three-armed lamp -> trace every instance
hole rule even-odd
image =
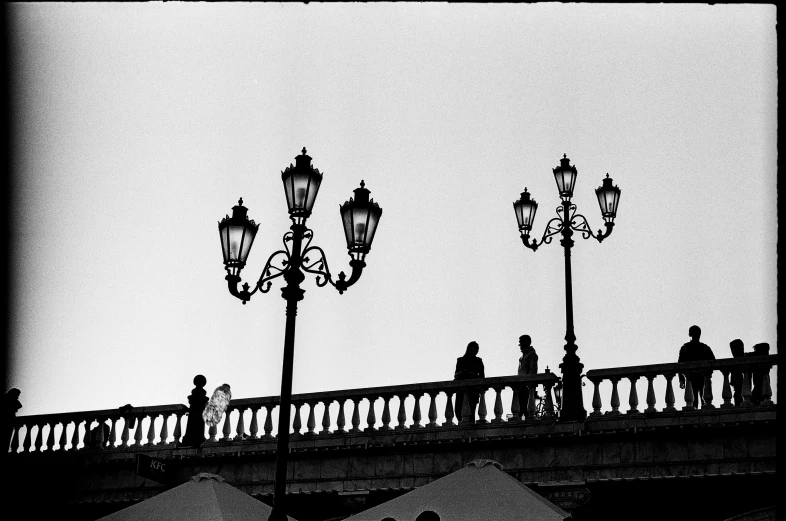
[[[575,166],[570,165],[570,160],[564,155],[559,166],[552,170],[562,202],[556,210],[557,216],[549,221],[541,241],[529,241],[538,205],[526,188],[519,199],[513,203],[515,213],[522,240],[525,246],[535,252],[542,243],[550,243],[553,235],[561,233],[565,256],[566,300],[566,354],[561,365],[562,377],[561,396],[557,399],[562,402],[560,417],[562,421],[582,420],[587,416],[583,405],[581,375],[583,367],[576,353],[578,348],[575,343],[576,338],[574,334],[570,251],[574,243],[572,236],[574,231],[580,232],[585,239],[592,237],[601,242],[610,235],[613,229],[621,191],[607,174],[601,186],[595,191],[607,231],[594,234],[584,216],[576,213],[576,207],[571,201],[577,177],[577,170]]]
[[[252,290],[246,282],[239,291],[240,274],[245,265],[259,225],[249,219],[241,198],[233,210],[232,217],[226,216],[218,225],[229,292],[245,304],[257,290],[266,293],[270,290],[272,279],[282,275],[288,284],[282,288],[282,296],[287,302],[284,354],[277,440],[277,455],[273,509],[269,517],[271,521],[286,521],[285,496],[291,401],[295,324],[298,301],[302,299],[305,292],[299,285],[305,278],[304,271],[316,275],[317,286],[322,287],[329,283],[342,293],[359,279],[365,264],[365,257],[370,249],[382,211],[378,204],[371,199],[363,181],[354,192],[354,197],[340,206],[340,214],[343,222],[352,272],[348,281],[342,271],[334,282],[321,247],[310,245],[314,234],[305,224],[312,211],[323,177],[322,173],[311,165],[311,158],[304,147],[294,166],[290,164],[281,174],[290,218],[293,224],[284,236],[284,250],[278,250],[269,257],[262,274]]]

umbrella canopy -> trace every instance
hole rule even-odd
[[[504,471],[499,463],[488,460],[475,460],[463,468],[392,500],[350,517],[347,521],[381,521],[387,517],[399,521],[415,521],[418,515],[425,511],[434,511],[444,521],[561,521],[568,518],[569,514],[534,492]]]
[[[186,483],[100,519],[99,521],[180,521],[184,520],[195,521],[266,521],[272,508],[224,482],[224,477],[208,473],[200,473]],[[288,517],[290,521],[295,521],[292,517]]]

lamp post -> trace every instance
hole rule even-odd
[[[560,165],[553,172],[562,202],[556,210],[557,216],[549,221],[540,243],[535,240],[530,241],[530,233],[538,206],[526,189],[518,200],[513,204],[524,245],[535,252],[542,243],[550,243],[553,235],[560,233],[562,237],[561,243],[564,248],[565,267],[566,315],[565,355],[561,364],[563,385],[562,392],[562,405],[560,417],[562,421],[585,420],[586,412],[583,404],[581,374],[583,367],[577,354],[576,338],[574,332],[570,251],[574,244],[572,237],[574,231],[580,232],[585,240],[591,236],[601,242],[610,235],[613,229],[621,190],[612,184],[612,180],[607,174],[601,186],[595,190],[607,231],[594,234],[584,216],[576,213],[576,207],[571,201],[577,176],[576,166],[570,166],[570,160],[564,155]]]
[[[247,210],[240,199],[238,205],[234,207],[232,217],[227,216],[218,224],[229,292],[245,304],[257,290],[266,293],[270,290],[272,279],[282,276],[287,284],[281,289],[283,298],[287,301],[284,351],[278,426],[274,502],[269,521],[286,521],[286,480],[289,434],[295,327],[298,301],[302,300],[305,292],[299,285],[305,278],[303,271],[315,274],[317,286],[322,287],[329,283],[341,294],[358,280],[365,265],[364,259],[371,246],[382,211],[370,196],[362,180],[360,187],[354,190],[354,197],[340,206],[352,271],[347,281],[344,272],[339,273],[337,281],[333,281],[324,253],[320,247],[311,245],[313,232],[306,227],[306,220],[310,216],[323,176],[311,163],[311,158],[303,147],[302,154],[296,157],[296,165],[291,165],[281,173],[292,227],[283,237],[284,249],[273,253],[268,259],[260,277],[251,292],[248,282],[243,284],[242,290],[238,290],[241,271],[244,267],[259,226],[247,217]]]

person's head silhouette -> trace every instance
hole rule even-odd
[[[466,353],[465,351],[465,356],[475,356],[478,354],[479,350],[479,344],[475,341],[471,341],[467,346]]]
[[[730,349],[733,357],[742,357],[744,354],[744,342],[740,339],[736,339],[730,342]]]
[[[440,521],[440,516],[436,512],[428,510],[430,511],[425,511],[418,515],[415,521]]]
[[[689,335],[692,341],[698,342],[700,338],[701,334],[701,330],[699,326],[695,325],[694,325],[689,328]]]
[[[531,338],[530,336],[525,334],[526,335],[521,335],[519,338],[519,345],[522,350],[531,346]]]

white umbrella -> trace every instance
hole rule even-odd
[[[224,482],[224,478],[214,474],[200,473],[186,483],[159,494],[153,497],[102,518],[98,521],[223,521],[266,521],[272,508]],[[291,521],[295,521],[292,517],[287,517]]]
[[[561,521],[569,517],[568,513],[534,492],[504,471],[499,463],[489,460],[475,460],[463,468],[387,502],[350,517],[347,521],[380,521],[389,516],[396,521],[415,521],[418,515],[429,510],[438,514],[443,521]]]

